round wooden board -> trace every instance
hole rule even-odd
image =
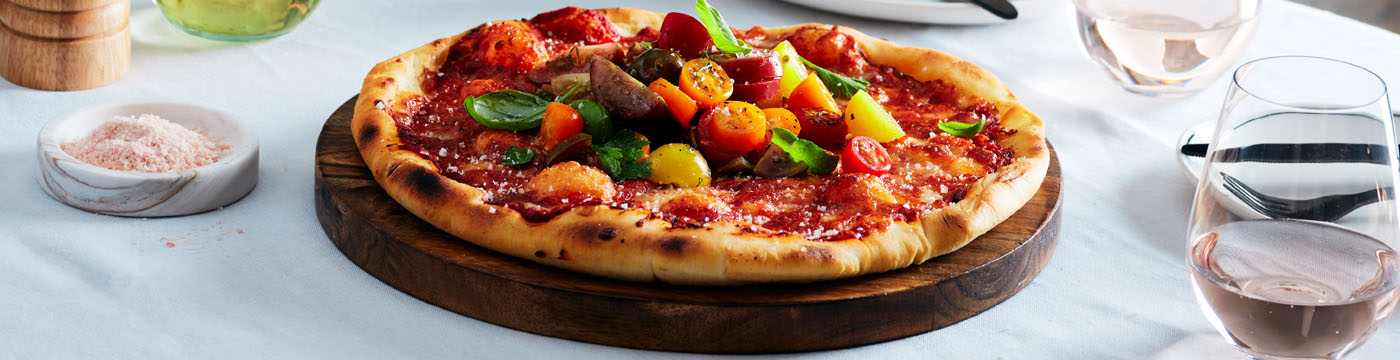
[[[1051,167],[1040,191],[1017,214],[958,251],[903,270],[843,280],[809,284],[755,285],[732,287],[699,287],[619,281],[561,270],[493,252],[448,235],[405,210],[384,192],[368,171],[348,130],[354,103],[353,97],[333,113],[321,131],[316,147],[315,200],[318,218],[331,241],[353,262],[386,284],[437,306],[490,323],[542,335],[608,345],[655,350],[718,353],[792,352],[842,348],[897,339],[949,326],[995,306],[1029,284],[1050,259],[1058,237],[1061,176],[1058,160],[1052,151]]]

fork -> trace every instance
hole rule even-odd
[[[1283,218],[1312,220],[1332,222],[1363,206],[1385,200],[1393,199],[1394,187],[1387,187],[1350,194],[1329,195],[1311,199],[1294,200],[1265,195],[1249,187],[1236,178],[1221,172],[1226,190],[1241,200],[1252,209],[1270,218]]]

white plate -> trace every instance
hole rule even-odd
[[[38,180],[43,190],[56,200],[82,210],[111,215],[141,217],[178,216],[207,211],[233,203],[249,193],[258,181],[258,139],[253,130],[231,113],[202,106],[160,103],[119,103],[83,107],[61,115],[48,122],[40,132],[37,145],[39,171]],[[80,161],[63,150],[60,146],[86,135],[101,124],[117,115],[154,114],[188,128],[198,128],[217,138],[230,149],[214,163],[190,169],[158,173],[125,172],[103,168]]]
[[[1193,157],[1184,155],[1180,150],[1184,145],[1191,144],[1209,144],[1213,136],[1216,119],[1207,119],[1187,127],[1179,137],[1176,146],[1173,150],[1185,176],[1193,183],[1199,182],[1199,176],[1201,169],[1204,165],[1204,157]]]
[[[1010,21],[996,16],[976,5],[965,1],[931,0],[786,0],[787,2],[846,15],[888,20],[917,23],[966,25],[981,24],[998,24]],[[1059,6],[1060,2],[1049,0],[1013,0],[1012,3],[1019,12],[1018,19],[1025,19],[1043,16]]]

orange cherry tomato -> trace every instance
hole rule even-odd
[[[648,87],[660,95],[668,106],[674,119],[685,129],[689,129],[691,121],[698,110],[698,105],[690,96],[685,94],[680,88],[674,85],[664,78],[658,78],[649,85]]]
[[[750,103],[730,101],[705,113],[700,119],[698,126],[698,144],[702,152],[714,163],[723,163],[755,150],[765,143],[768,126],[766,118],[762,110]]]
[[[545,149],[549,149],[564,139],[575,134],[581,133],[583,129],[583,122],[582,118],[575,109],[565,104],[556,102],[552,102],[548,104],[544,113],[540,129],[540,137]]]
[[[713,108],[721,105],[733,94],[734,82],[725,72],[721,66],[709,59],[700,58],[690,60],[683,65],[679,81],[679,86],[683,92],[696,101],[700,108]]]
[[[877,140],[864,136],[855,136],[848,143],[841,157],[841,165],[844,173],[866,173],[876,175],[883,175],[891,170],[891,158],[887,151]]]
[[[831,94],[817,76],[807,76],[793,91],[788,99],[787,109],[796,114],[801,114],[805,109],[818,108],[837,114],[841,114]]]
[[[794,113],[786,109],[780,108],[765,108],[763,111],[767,121],[769,129],[776,128],[783,128],[789,130],[795,135],[799,135],[801,131],[801,125]]]
[[[651,152],[650,141],[647,137],[637,132],[634,136],[636,138],[648,142],[648,144],[643,146],[641,150],[643,155],[637,160],[647,160]]]

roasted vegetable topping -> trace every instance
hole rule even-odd
[[[766,118],[761,109],[750,103],[731,101],[708,111],[701,118],[697,127],[697,145],[706,156],[722,163],[758,149],[763,143],[768,126]]]
[[[708,59],[701,58],[688,61],[684,64],[680,77],[680,88],[703,108],[712,108],[720,105],[730,97],[734,90],[734,83],[722,67]]]
[[[889,154],[879,142],[871,138],[863,136],[856,136],[849,141],[846,148],[841,157],[843,172],[850,173],[866,173],[876,175],[883,175],[891,170],[891,160]]]
[[[711,180],[710,169],[706,160],[699,152],[689,146],[679,143],[671,143],[659,147],[651,155],[651,172],[650,179],[658,183],[674,185],[680,187],[693,187],[709,185]]]

